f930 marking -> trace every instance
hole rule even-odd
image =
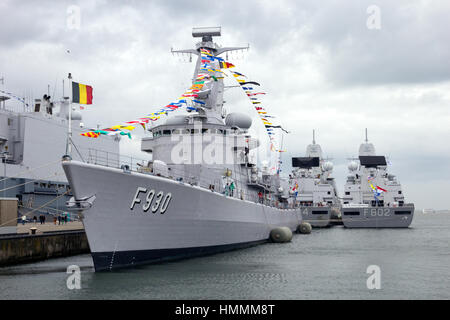
[[[164,214],[168,207],[172,197],[171,193],[164,194],[164,192],[162,191],[157,192],[153,189],[148,190],[148,188],[138,187],[135,194],[130,206],[130,210],[133,210],[136,204],[141,204],[143,211],[144,212],[148,212],[149,209],[151,209],[152,213],[156,213],[159,209],[160,214]],[[146,193],[145,199],[145,203],[142,204],[141,203],[140,193]]]

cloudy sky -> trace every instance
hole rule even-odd
[[[407,200],[415,202],[418,208],[450,208],[447,194],[450,190],[450,30],[448,19],[450,6],[449,1],[250,1],[47,1],[1,0],[0,5],[0,76],[5,78],[4,88],[19,95],[37,98],[46,92],[49,84],[51,95],[58,98],[62,95],[62,80],[71,71],[75,80],[94,86],[94,105],[84,112],[84,122],[89,126],[108,126],[149,113],[178,97],[190,83],[194,65],[182,57],[171,56],[170,49],[192,48],[196,41],[191,36],[192,26],[222,26],[222,37],[215,41],[224,46],[250,45],[250,51],[228,56],[241,72],[261,83],[266,93],[265,106],[292,133],[284,137],[284,147],[289,151],[283,154],[284,163],[288,164],[291,156],[302,156],[314,130],[325,153],[335,164],[334,174],[342,191],[347,171],[347,158],[357,156],[358,147],[364,138],[364,127],[369,129],[369,140],[375,144],[378,154],[387,155],[392,163],[391,170],[402,182]],[[229,111],[241,111],[256,117],[244,95],[230,89],[226,104]],[[122,143],[123,153],[138,153],[139,143],[138,139]],[[80,13],[79,26],[75,15],[78,7]]]

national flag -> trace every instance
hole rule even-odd
[[[76,82],[72,82],[72,101],[73,103],[84,104],[92,104],[93,96],[93,90],[92,86],[81,84]]]

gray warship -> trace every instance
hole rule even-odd
[[[0,197],[17,198],[19,215],[33,214],[27,218],[32,219],[34,214],[55,215],[64,212],[66,208],[65,203],[72,195],[69,189],[68,183],[61,166],[61,153],[65,152],[67,141],[67,126],[70,104],[68,96],[58,101],[53,101],[49,95],[45,94],[42,99],[37,99],[29,103],[5,89],[1,90],[0,101],[0,157],[3,161],[0,165]],[[97,141],[91,142],[81,137],[77,134],[86,131],[82,127],[82,115],[80,111],[72,111],[72,118],[75,134],[73,141],[77,148],[73,159],[88,159],[91,154],[115,154],[114,158],[119,158],[119,139],[109,137],[101,142]],[[15,233],[15,227],[5,227],[0,229],[2,233]]]
[[[143,264],[198,256],[246,247],[268,241],[272,229],[283,226],[295,231],[302,221],[301,210],[290,207],[282,189],[279,175],[260,168],[250,155],[259,145],[259,141],[248,134],[253,120],[245,114],[237,113],[224,114],[224,81],[213,69],[208,74],[217,77],[206,85],[197,95],[203,102],[197,111],[184,115],[171,115],[163,124],[156,124],[148,129],[150,135],[141,139],[141,150],[151,154],[151,160],[138,163],[123,163],[119,166],[100,161],[88,163],[74,160],[66,156],[62,164],[74,196],[71,206],[83,210],[83,220],[96,271],[109,270]],[[213,42],[213,36],[221,36],[220,28],[194,28],[192,36],[201,38],[195,49],[177,51],[198,56],[195,67],[193,84],[201,67],[201,49],[207,49],[215,57],[239,47],[221,47]]]
[[[395,176],[387,171],[387,162],[385,156],[377,156],[374,145],[368,141],[366,128],[366,133],[365,142],[360,145],[358,159],[352,159],[348,166],[349,172],[344,190],[342,216],[342,220],[345,227],[350,228],[408,228],[412,221],[415,207],[413,203],[406,203],[400,183]]]
[[[305,157],[296,157],[292,158],[292,166],[294,169],[289,177],[289,191],[290,197],[294,198],[295,207],[299,207],[302,213],[303,221],[310,223],[312,227],[327,227],[338,223],[341,217],[341,203],[337,191],[335,180],[331,175],[333,168],[332,162],[323,158],[322,148],[315,140],[315,132],[313,129],[313,138],[312,143],[307,146]]]

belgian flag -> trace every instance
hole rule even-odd
[[[93,94],[92,96],[93,90],[94,89],[90,86],[74,82],[72,82],[72,101],[73,103],[84,104],[92,104]]]

